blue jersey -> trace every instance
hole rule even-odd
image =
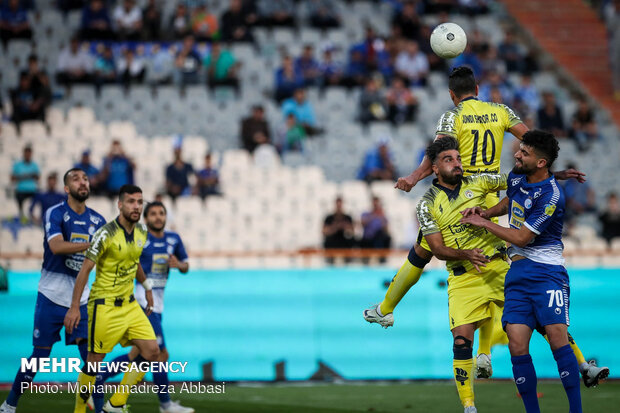
[[[524,226],[536,234],[533,240],[523,248],[511,246],[509,250],[509,256],[520,255],[542,264],[564,265],[562,236],[565,207],[565,199],[563,191],[553,176],[543,181],[531,184],[527,183],[526,176],[509,173],[507,195],[509,199],[509,227],[518,229]]]
[[[140,263],[147,277],[153,281],[154,312],[163,313],[163,297],[170,270],[169,263],[169,258],[172,254],[181,262],[187,261],[188,256],[180,236],[176,233],[171,231],[164,231],[164,236],[160,238],[156,237],[149,232],[146,243],[140,258]],[[144,294],[144,289],[139,282],[136,286],[136,297],[142,306],[146,306],[146,300]]]
[[[42,267],[42,274],[39,284],[39,291],[53,302],[66,307],[70,307],[75,280],[84,260],[84,252],[67,255],[53,254],[48,243],[51,239],[61,235],[64,241],[78,243],[90,242],[94,233],[105,224],[105,219],[98,213],[87,207],[83,214],[76,214],[65,201],[49,208],[46,212],[43,221],[45,230],[44,245],[44,257]],[[88,298],[89,290],[86,286],[80,304],[85,304]]]

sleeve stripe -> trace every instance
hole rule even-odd
[[[553,188],[553,194],[549,202],[549,204],[551,204],[556,205],[559,200],[560,196],[560,191],[555,180],[551,179],[551,184]],[[537,227],[543,223],[546,219],[550,218],[550,216],[543,213],[534,223],[533,226]]]
[[[530,225],[526,222],[524,222],[523,225],[531,231],[535,233],[536,235],[540,235],[540,233],[539,231],[535,229]]]
[[[58,232],[53,234],[52,234],[47,237],[47,242],[49,243],[50,240],[59,235],[62,235],[62,233]]]

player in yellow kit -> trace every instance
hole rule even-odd
[[[116,219],[103,226],[95,233],[90,247],[85,253],[86,257],[76,280],[71,306],[66,315],[64,325],[69,332],[80,322],[79,299],[91,271],[96,265],[96,277],[91,289],[88,305],[89,324],[88,329],[89,363],[79,376],[78,381],[81,391],[76,394],[75,412],[84,413],[97,372],[90,369],[90,363],[98,363],[119,343],[124,346],[133,344],[139,348],[140,354],[133,362],[138,364],[145,361],[156,361],[159,355],[159,349],[155,334],[147,316],[153,309],[152,282],[147,279],[140,265],[139,259],[146,242],[148,233],[145,225],[138,223],[143,209],[143,200],[141,188],[133,185],[125,185],[120,189],[118,205],[120,213]],[[133,370],[124,374],[120,388],[108,401],[102,409],[106,412],[127,412],[125,405],[129,395],[128,389],[142,380],[145,373]],[[133,296],[135,278],[145,286],[147,302],[146,315]]]

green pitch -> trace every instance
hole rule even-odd
[[[410,412],[439,413],[462,412],[453,382],[437,382],[340,384],[243,386],[227,385],[225,394],[178,394],[172,399],[180,399],[184,405],[194,407],[197,412],[232,412],[236,413],[265,412],[273,413],[308,412],[326,413],[331,412]],[[476,382],[476,403],[480,412],[524,413],[521,401],[517,396],[514,383],[507,381]],[[605,382],[596,389],[582,389],[584,412],[598,413],[620,411],[620,382]],[[22,413],[69,412],[73,410],[73,396],[65,392],[57,395],[43,394],[35,395],[27,394],[21,399],[18,411]],[[538,391],[543,394],[540,400],[541,410],[546,413],[567,413],[568,407],[561,383],[553,381],[539,382]],[[129,402],[133,413],[151,413],[159,411],[156,395],[131,395]],[[4,400],[9,392],[1,391],[0,400]]]

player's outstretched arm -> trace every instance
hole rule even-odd
[[[81,318],[80,311],[80,300],[85,287],[88,281],[89,274],[95,265],[95,262],[86,257],[76,279],[73,292],[71,305],[65,316],[64,325],[67,333],[71,334],[74,328],[78,326]]]
[[[519,229],[503,227],[478,215],[472,215],[463,218],[459,221],[463,224],[468,224],[483,228],[487,230],[501,239],[521,248],[527,246],[536,235],[536,234],[529,229],[524,225]]]
[[[80,242],[81,243],[65,241],[60,233],[58,235],[49,240],[48,243],[50,249],[54,255],[68,255],[78,253],[87,250],[90,245],[89,241],[88,243]]]
[[[450,260],[467,260],[471,262],[478,272],[480,272],[480,267],[484,267],[489,260],[483,253],[483,249],[455,249],[445,246],[441,233],[438,232],[431,234],[425,236],[433,254],[438,259],[447,261]]]
[[[561,180],[576,179],[580,183],[586,182],[586,177],[585,173],[584,173],[572,168],[565,170],[556,172],[553,174],[556,180]]]
[[[147,303],[147,307],[145,308],[145,312],[147,316],[153,312],[154,306],[154,302],[152,292],[153,282],[147,278],[140,263],[138,267],[136,274],[136,280],[142,284],[145,290],[145,296]]]

